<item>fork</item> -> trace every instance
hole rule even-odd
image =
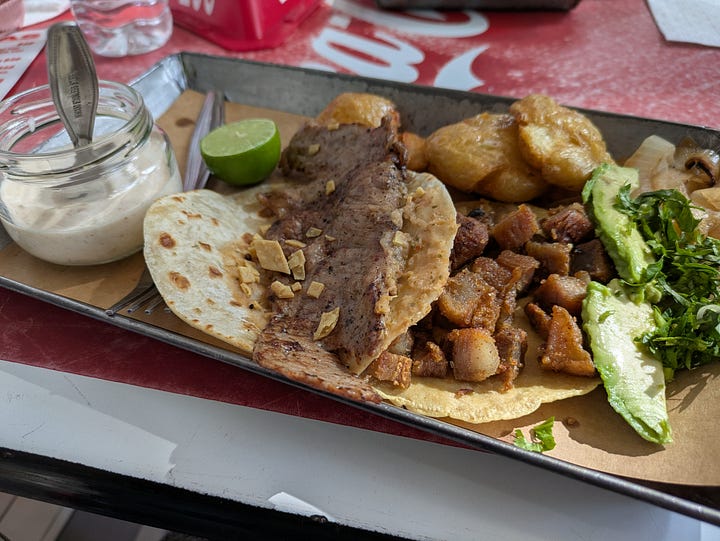
[[[188,147],[189,151],[183,183],[183,191],[187,191],[204,188],[209,178],[210,173],[201,156],[199,150],[200,141],[208,132],[224,123],[224,93],[212,90],[207,92]],[[111,318],[120,312],[132,313],[144,306],[146,314],[151,314],[154,310],[163,300],[154,283],[150,271],[146,267],[134,289],[104,312]]]

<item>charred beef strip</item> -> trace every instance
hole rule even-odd
[[[264,199],[263,203],[279,217],[266,233],[264,238],[278,241],[288,257],[298,249],[297,241],[304,243],[305,283],[318,282],[325,287],[317,299],[301,292],[289,299],[273,298],[274,314],[254,348],[254,359],[261,365],[318,388],[357,399],[379,401],[379,397],[363,378],[348,377],[365,359],[376,358],[383,352],[382,339],[385,326],[380,302],[394,293],[396,285],[394,281],[403,262],[399,250],[393,251],[390,240],[402,225],[402,208],[406,195],[403,147],[397,143],[394,131],[386,122],[374,129],[353,125],[343,125],[333,130],[309,124],[299,130],[283,153],[281,164],[286,174],[301,181],[300,185]],[[339,317],[331,334],[316,340],[313,336],[321,315],[339,307]]]
[[[279,166],[285,176],[303,182],[333,178],[369,164],[383,162],[390,158],[400,166],[405,166],[407,158],[407,151],[400,141],[390,118],[385,118],[379,128],[373,129],[356,124],[342,124],[333,130],[318,124],[308,123],[295,134],[290,144],[282,153]]]

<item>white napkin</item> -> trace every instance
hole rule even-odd
[[[65,12],[70,6],[69,0],[23,0],[25,15],[24,13],[23,27],[32,25],[55,17]]]
[[[720,47],[720,0],[648,0],[649,7],[657,25],[667,41],[694,43],[709,46]]]
[[[69,9],[69,0],[0,0],[0,34],[4,34],[54,18]]]
[[[46,39],[46,29],[30,30],[25,30],[26,27],[51,19],[65,12],[69,7],[69,0],[0,0],[0,99],[4,99],[45,45]]]

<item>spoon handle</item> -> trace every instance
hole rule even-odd
[[[73,22],[61,22],[52,25],[48,30],[47,45],[47,64],[49,84],[55,105],[72,142],[75,147],[90,144],[92,137],[98,101],[98,82],[93,58],[87,43],[79,27]]]

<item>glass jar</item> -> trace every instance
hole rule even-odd
[[[54,106],[48,86],[37,87],[0,102],[0,220],[10,236],[19,246],[40,259],[63,265],[86,265],[106,263],[123,258],[140,250],[143,245],[143,221],[147,208],[161,196],[182,191],[182,184],[176,160],[167,136],[155,123],[140,94],[131,87],[116,82],[100,81],[98,106],[92,143],[77,149],[73,147]]]
[[[117,57],[143,54],[158,49],[167,43],[173,32],[173,19],[168,0],[70,0],[70,6],[75,19],[86,38],[92,50],[97,54],[109,57]]]

